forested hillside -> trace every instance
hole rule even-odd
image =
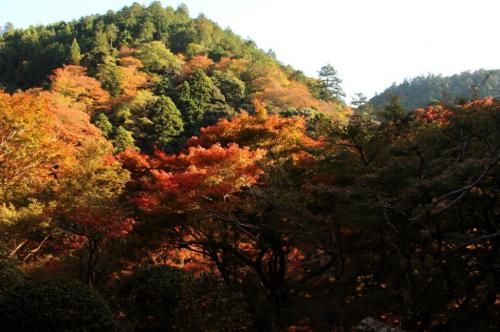
[[[394,84],[381,93],[372,98],[370,101],[375,107],[384,107],[393,96],[398,96],[404,108],[408,110],[414,110],[432,103],[449,103],[460,102],[460,100],[470,100],[471,98],[486,97],[491,96],[496,97],[500,97],[500,70],[487,70],[482,69],[472,72],[465,72],[449,76],[434,75],[420,76],[405,81],[399,85]]]
[[[343,103],[341,81],[332,65],[324,65],[316,79],[308,77],[204,17],[191,18],[185,5],[175,9],[156,2],[146,7],[136,4],[114,13],[85,17],[73,22],[18,29],[8,26],[0,36],[0,187],[0,331],[350,331],[368,316],[406,331],[497,331],[500,323],[500,101],[477,96],[460,103],[442,103],[407,113],[395,97],[378,110],[361,98],[352,110]]]
[[[244,40],[229,30],[223,30],[216,24],[203,16],[191,20],[186,6],[163,8],[159,1],[146,7],[136,4],[116,12],[85,17],[73,22],[33,27],[23,30],[6,28],[0,40],[0,85],[7,91],[37,87],[62,89],[64,94],[80,99],[80,88],[87,87],[87,94],[97,102],[87,113],[106,136],[114,141],[117,151],[129,146],[152,150],[153,146],[164,148],[172,142],[188,138],[203,126],[216,123],[219,118],[228,117],[242,109],[252,111],[252,99],[259,98],[273,111],[309,112],[314,116],[318,113],[340,114],[343,108],[339,98],[332,94],[327,84],[329,71],[323,81],[308,77],[288,66],[284,66],[261,50],[251,41]],[[100,84],[105,91],[98,96],[92,88]],[[84,76],[93,77],[99,81],[92,85]],[[165,123],[154,128],[158,120]],[[167,119],[161,114],[170,113]]]

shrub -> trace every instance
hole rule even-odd
[[[233,332],[240,331],[247,331],[251,330],[252,318],[249,313],[247,304],[242,293],[234,289],[228,287],[220,280],[212,275],[208,274],[187,281],[183,290],[182,298],[179,302],[177,316],[180,331],[204,331],[208,332],[229,331]]]
[[[138,270],[130,277],[125,279],[121,288],[121,292],[124,302],[124,311],[127,315],[127,319],[134,322],[134,325],[141,329],[152,329],[173,330],[175,326],[175,315],[180,295],[186,276],[183,271],[166,266],[149,266]]]
[[[112,314],[107,304],[96,291],[78,282],[59,279],[40,281],[31,281],[23,283],[11,289],[0,302],[0,330],[5,331],[107,331],[112,329]]]
[[[17,267],[14,261],[9,257],[6,251],[0,246],[0,296],[16,285],[24,281],[25,277],[24,273]]]

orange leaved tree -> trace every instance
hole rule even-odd
[[[297,260],[302,256],[294,244],[292,228],[297,228],[292,220],[300,217],[292,207],[300,190],[300,182],[308,170],[306,165],[313,158],[309,151],[323,144],[307,136],[304,120],[298,117],[288,119],[267,115],[263,105],[256,103],[257,115],[243,113],[231,120],[222,120],[217,125],[203,129],[200,137],[190,139],[189,150],[178,155],[168,155],[158,151],[151,157],[129,149],[118,157],[132,174],[132,181],[129,187],[132,191],[131,201],[139,208],[145,221],[161,223],[163,231],[156,234],[168,235],[163,240],[178,248],[187,249],[209,258],[227,283],[239,283],[251,273],[258,278],[273,308],[278,309],[286,295],[286,275],[291,260]]]
[[[67,65],[62,68],[56,69],[51,77],[51,90],[64,96],[70,99],[73,107],[91,114],[97,110],[100,110],[106,108],[109,102],[110,95],[101,86],[100,82],[93,78],[86,75],[86,68],[75,65]]]

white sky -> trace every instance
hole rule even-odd
[[[254,41],[263,49],[273,49],[281,61],[314,76],[322,65],[330,62],[338,71],[349,98],[356,92],[362,92],[371,97],[374,93],[382,91],[391,84],[420,74],[439,73],[446,75],[468,70],[500,68],[500,37],[499,30],[500,1],[494,0],[324,0],[163,0],[163,4],[175,7],[182,2],[188,5],[192,16],[196,16],[201,12],[224,27],[229,26],[235,32]],[[133,2],[132,0],[88,0],[84,1],[44,0],[0,0],[0,23],[11,21],[18,27],[61,20],[68,20],[92,13],[105,13],[107,9],[116,10]],[[141,0],[136,2],[147,4],[151,2]]]

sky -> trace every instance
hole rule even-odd
[[[430,73],[448,75],[468,70],[500,68],[500,39],[498,33],[498,14],[500,10],[500,1],[495,0],[241,0],[162,0],[163,5],[176,7],[185,2],[194,18],[201,12],[224,28],[229,27],[237,34],[255,41],[260,48],[273,50],[280,61],[315,77],[322,66],[330,62],[337,70],[349,99],[355,92],[361,92],[370,97],[381,92],[394,82],[398,83],[418,75]],[[135,2],[131,0],[0,0],[0,25],[10,21],[18,28],[75,19],[86,15],[116,10]],[[149,4],[152,0],[136,0],[142,4]]]

